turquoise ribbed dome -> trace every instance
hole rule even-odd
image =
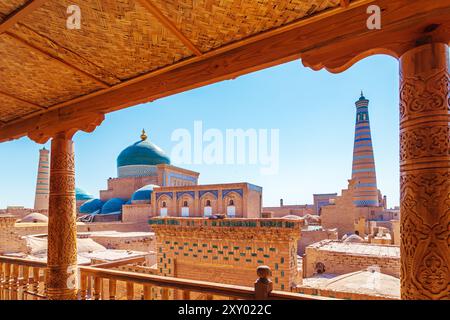
[[[151,165],[166,164],[170,164],[170,160],[163,150],[154,144],[147,140],[147,137],[144,130],[141,136],[141,140],[131,145],[122,151],[119,155],[117,159],[117,167],[129,166],[130,165]]]
[[[103,205],[100,213],[102,214],[117,213],[122,211],[122,206],[127,202],[119,198],[111,198],[113,199],[109,199],[106,203],[105,201],[104,205]]]
[[[150,203],[151,199],[151,196],[154,188],[159,186],[151,184],[144,186],[134,192],[131,199],[132,201],[132,203],[137,201],[141,202],[145,202]]]
[[[101,200],[97,199],[90,199],[85,202],[80,206],[79,211],[81,213],[91,214],[100,212],[104,203]]]
[[[93,199],[94,197],[83,190],[79,188],[75,188],[76,197],[76,201],[87,200]]]

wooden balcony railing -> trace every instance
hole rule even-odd
[[[91,266],[79,266],[80,281],[79,286],[79,299],[87,300],[198,300],[228,299],[233,300],[240,299],[249,300],[260,299],[283,300],[330,300],[330,298],[320,297],[311,295],[271,290],[270,280],[260,276],[256,288],[186,279],[160,276],[156,275],[111,269],[121,267],[128,263],[141,263],[140,258],[134,258],[133,261],[125,260]],[[46,299],[45,277],[46,273],[46,263],[11,257],[0,256],[0,300],[29,300]]]
[[[257,297],[257,293],[254,288],[241,286],[186,279],[160,276],[155,275],[121,271],[95,267],[80,267],[80,299],[103,300],[117,300],[121,299],[134,300],[202,300],[225,299],[235,300],[236,299],[253,300]],[[278,300],[330,300],[332,299],[309,295],[280,291],[271,291],[267,293],[267,299]]]
[[[46,275],[46,263],[18,258],[0,256],[0,300],[41,300],[46,299],[45,277]]]

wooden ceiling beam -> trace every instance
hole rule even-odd
[[[50,107],[49,111],[4,126],[0,131],[0,142],[25,135],[32,136],[34,131],[41,132],[39,140],[44,141],[46,136],[43,132],[52,131],[54,126],[63,127],[65,122],[73,122],[88,113],[103,114],[216,82],[296,59],[301,57],[304,64],[317,68],[338,62],[340,66],[348,67],[348,63],[354,63],[358,59],[371,54],[392,52],[395,57],[417,46],[416,40],[424,35],[425,26],[433,22],[441,25],[436,31],[443,29],[450,23],[450,0],[424,2],[420,1],[411,4],[409,0],[379,0],[374,2],[383,10],[383,26],[381,30],[368,30],[366,24],[368,15],[364,6],[354,7],[353,1],[348,9],[339,9],[340,14],[333,15],[329,14],[323,19],[314,18],[313,22],[300,24],[295,27],[289,26],[268,35],[262,35],[257,39],[252,39],[231,47],[219,49],[166,68],[119,84],[110,88]],[[435,33],[438,41],[449,41],[450,32]]]
[[[167,17],[149,0],[138,0],[141,5],[145,7],[162,25],[168,29],[187,47],[197,56],[201,56],[202,52],[179,30],[171,20]]]
[[[47,0],[31,0],[26,4],[16,10],[5,18],[0,24],[0,34],[1,34],[7,31],[17,23],[21,21],[25,16],[31,13],[41,7],[46,1]]]

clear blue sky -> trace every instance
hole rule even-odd
[[[296,61],[240,77],[234,80],[222,82],[109,114],[103,124],[91,134],[79,132],[74,136],[76,156],[76,185],[97,196],[100,189],[105,189],[107,177],[116,177],[116,158],[122,149],[139,139],[141,129],[146,128],[150,140],[170,154],[176,142],[171,141],[171,133],[178,128],[185,128],[193,132],[194,121],[202,120],[204,129],[216,128],[225,133],[225,129],[279,129],[280,141],[279,170],[277,175],[261,175],[258,165],[198,165],[182,166],[201,173],[199,182],[203,184],[247,181],[263,187],[263,201],[265,206],[278,204],[281,197],[285,204],[312,203],[312,194],[341,192],[350,177],[354,134],[355,108],[354,104],[362,88],[370,103],[369,108],[379,190],[388,197],[388,206],[398,205],[399,200],[398,63],[392,57],[376,56],[365,59],[342,74],[331,74],[324,70],[317,72],[303,67],[300,61]],[[38,151],[41,147],[27,138],[0,144],[0,208],[12,205],[33,206],[38,159]]]

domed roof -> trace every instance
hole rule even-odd
[[[359,236],[355,234],[353,234],[344,238],[343,236],[343,242],[346,243],[350,242],[355,243],[361,243],[365,242],[364,239]]]
[[[301,217],[294,215],[286,215],[281,218],[286,219],[299,220],[303,219]]]
[[[129,146],[122,151],[119,155],[117,159],[117,166],[119,167],[131,165],[149,165],[166,164],[170,164],[170,159],[164,152],[161,148],[147,140],[147,136],[143,129],[141,136],[141,140]]]
[[[22,218],[20,222],[48,222],[48,218],[46,215],[36,212],[32,212],[34,213],[31,213]]]
[[[121,212],[122,208],[122,204],[123,205],[127,202],[119,198],[111,198],[113,199],[109,199],[103,206],[100,213],[103,214],[113,213],[117,213]]]
[[[87,200],[93,199],[94,197],[86,192],[80,188],[75,188],[76,196],[76,201]]]
[[[80,206],[79,211],[81,213],[91,214],[95,213],[99,213],[103,206],[104,202],[98,199],[90,199],[85,202]]]
[[[132,202],[138,201],[141,202],[141,201],[150,202],[152,192],[155,187],[159,187],[156,185],[150,184],[142,187],[134,192],[131,199]]]

